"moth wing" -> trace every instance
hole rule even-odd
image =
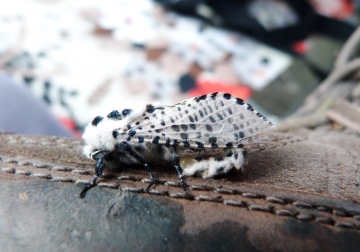
[[[197,147],[201,144],[205,147],[210,147],[215,145],[224,147],[231,143],[234,147],[247,141],[251,138],[253,142],[257,139],[251,137],[264,132],[272,128],[272,124],[263,116],[242,100],[226,93],[219,92],[189,99],[172,106],[155,108],[147,111],[142,116],[135,119],[130,123],[130,127],[124,130],[124,134],[128,134],[131,129],[137,133],[131,137],[133,141],[155,142],[172,144],[177,143],[189,144],[190,146]]]

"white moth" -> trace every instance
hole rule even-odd
[[[144,190],[148,192],[154,182],[154,178],[149,163],[169,162],[173,165],[179,176],[181,185],[185,188],[183,176],[198,174],[208,178],[227,173],[231,169],[241,169],[245,162],[247,150],[264,143],[268,140],[264,133],[273,127],[272,123],[242,100],[227,93],[218,92],[189,99],[171,106],[164,107],[148,105],[139,110],[127,109],[115,110],[104,116],[98,116],[86,127],[83,137],[85,144],[83,151],[86,157],[96,160],[94,179],[89,182],[79,196],[83,197],[88,189],[95,186],[97,178],[102,176],[103,170],[107,163],[116,162],[119,166],[134,163],[143,165],[144,169],[150,173],[150,185]],[[180,158],[182,162],[182,170],[179,166]],[[190,157],[190,162],[186,161]]]

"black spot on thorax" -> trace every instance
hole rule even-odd
[[[97,126],[103,119],[103,117],[99,116],[98,116],[94,118],[91,124],[94,126]]]
[[[118,120],[122,120],[122,116],[119,112],[118,110],[114,110],[107,115],[107,116],[109,119]]]
[[[115,139],[118,137],[119,133],[120,132],[114,131],[113,130],[112,134]]]
[[[129,130],[128,134],[130,135],[128,136],[132,136],[131,137],[136,135],[136,131],[134,129],[130,129],[132,130]]]
[[[131,110],[132,109],[124,109],[122,112],[122,114],[124,117],[130,114]]]

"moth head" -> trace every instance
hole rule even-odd
[[[93,119],[85,129],[82,137],[85,143],[83,150],[84,155],[88,158],[97,160],[106,154],[106,151],[112,151],[114,147],[118,140],[117,138],[118,132],[123,129],[127,129],[130,122],[137,116],[141,115],[144,111],[144,104],[141,110],[137,111],[136,109],[125,108],[117,110],[113,110],[110,112],[99,115],[93,118]]]

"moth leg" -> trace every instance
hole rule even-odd
[[[83,198],[88,190],[96,186],[96,184],[97,178],[102,176],[103,172],[104,165],[105,163],[104,158],[101,158],[96,161],[95,170],[95,174],[93,178],[90,182],[86,184],[84,188],[79,195],[80,198]]]
[[[149,189],[151,188],[154,183],[154,178],[153,173],[151,169],[146,162],[143,164],[145,169],[149,174],[150,178],[150,182],[148,186],[146,187],[145,192],[149,193]],[[145,161],[144,158],[143,160]]]
[[[171,159],[175,169],[178,175],[181,187],[182,187],[185,192],[187,191],[187,185],[184,180],[183,177],[182,170],[179,165],[179,158],[177,156],[173,155]]]
[[[144,191],[148,193],[149,193],[149,189],[151,188],[154,183],[154,178],[153,173],[151,167],[147,164],[146,160],[142,157],[136,152],[133,149],[127,142],[122,142],[122,144],[127,153],[133,157],[142,164],[144,168],[149,174],[150,178],[150,182],[149,184]]]
[[[179,165],[179,159],[177,155],[176,154],[176,147],[174,147],[170,149],[171,151],[171,162],[175,169],[178,175],[181,187],[182,187],[185,192],[187,191],[187,185],[184,180],[183,177],[182,170]]]

